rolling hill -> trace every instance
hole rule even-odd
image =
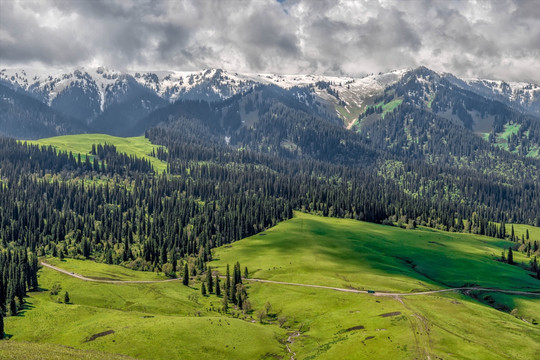
[[[329,219],[296,212],[294,218],[262,233],[215,250],[210,265],[223,276],[227,262],[231,265],[238,261],[249,269],[249,279],[244,279],[254,311],[245,315],[231,308],[227,314],[218,311],[223,300],[215,295],[200,296],[199,276],[193,277],[190,287],[183,286],[180,281],[148,284],[119,284],[89,283],[44,267],[40,272],[41,291],[30,294],[24,313],[5,320],[10,340],[2,346],[15,356],[23,351],[17,341],[64,345],[79,349],[127,355],[142,359],[239,358],[278,358],[291,355],[298,359],[327,359],[344,357],[449,358],[531,359],[539,354],[538,301],[534,296],[512,295],[475,291],[409,296],[377,296],[298,286],[257,282],[254,278],[382,291],[409,292],[473,284],[490,287],[540,292],[540,281],[533,279],[524,269],[495,261],[499,254],[510,243],[489,237],[455,234],[427,229],[406,230],[350,220]],[[159,275],[125,270],[117,271],[114,266],[72,259],[62,260],[44,259],[68,271],[104,280],[160,279]],[[49,292],[55,283],[61,283],[62,291],[69,291],[71,304],[60,303]],[[257,311],[265,308],[269,310],[260,323],[256,318]],[[528,260],[518,254],[517,263]],[[52,354],[59,350],[49,347]]]

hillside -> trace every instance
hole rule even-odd
[[[51,108],[23,92],[13,90],[1,83],[0,84],[0,136],[10,136],[18,138],[35,138],[73,133],[84,133],[88,131],[86,125],[74,119]]]
[[[345,356],[408,359],[422,357],[462,358],[467,357],[529,359],[539,353],[538,302],[535,297],[478,292],[388,297],[244,280],[253,311],[246,316],[231,307],[227,314],[216,311],[222,307],[222,299],[213,295],[201,296],[199,276],[193,277],[190,287],[183,286],[180,281],[145,284],[109,284],[84,281],[43,267],[39,272],[42,291],[31,293],[24,311],[19,316],[6,318],[6,326],[10,339],[7,346],[16,355],[24,350],[9,343],[21,341],[65,345],[80,349],[127,355],[141,359],[242,358],[277,358],[293,354],[296,359],[331,359]],[[525,270],[496,261],[497,255],[510,243],[486,237],[448,233],[426,229],[407,230],[351,220],[331,219],[297,213],[294,218],[264,232],[215,250],[210,266],[224,276],[226,263],[233,264],[238,261],[249,269],[249,277],[298,283],[402,292],[436,289],[472,283],[499,288],[540,291],[540,281],[531,278]],[[70,272],[104,280],[160,280],[160,275],[132,271],[90,261],[44,259]],[[71,304],[60,303],[49,291],[55,283],[61,283],[61,293],[69,291]],[[259,324],[256,313],[270,303],[268,314]],[[528,260],[521,255],[517,255],[517,262]],[[284,328],[279,327],[278,318],[283,318]],[[443,267],[440,259],[448,261]]]
[[[88,156],[94,158],[90,153],[92,149],[92,145],[105,144],[114,145],[119,153],[125,154],[148,160],[150,161],[156,172],[160,173],[166,170],[166,164],[151,154],[155,153],[160,146],[156,146],[150,143],[146,138],[142,137],[123,138],[102,134],[86,134],[82,135],[70,135],[48,138],[44,138],[34,141],[29,141],[29,143],[44,146],[52,146],[60,151],[72,152],[74,154],[80,154],[84,157]]]
[[[538,127],[533,120],[539,117],[540,92],[538,85],[476,79],[460,79],[450,74],[437,73],[424,67],[397,70],[384,73],[353,77],[343,77],[316,75],[238,74],[222,69],[211,69],[196,71],[119,71],[103,67],[68,69],[0,69],[0,80],[3,86],[35,99],[47,108],[74,121],[78,121],[88,125],[91,131],[121,136],[134,135],[130,131],[138,122],[169,104],[185,101],[224,102],[231,98],[248,96],[255,89],[278,87],[290,99],[309,106],[314,114],[326,114],[340,119],[340,123],[349,128],[357,128],[373,108],[389,102],[390,96],[397,96],[400,102],[406,93],[407,101],[471,129],[507,150],[534,157],[538,156]],[[148,127],[137,128],[136,136],[142,134]],[[17,132],[6,132],[12,136],[25,137]],[[516,128],[511,134],[507,132],[508,127]],[[67,133],[75,133],[79,130],[74,128]],[[304,89],[298,93],[292,89]]]

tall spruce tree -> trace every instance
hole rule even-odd
[[[507,262],[508,264],[513,265],[514,263],[513,256],[513,252],[511,247],[509,247],[508,252],[507,258]]]
[[[213,291],[213,282],[212,271],[210,266],[208,266],[207,269],[206,280],[208,293],[212,293]]]
[[[226,291],[223,297],[222,302],[223,308],[222,308],[224,313],[227,313],[228,311],[228,297]]]
[[[511,228],[511,241],[515,242],[515,235],[514,226],[512,223]]]
[[[12,316],[16,316],[17,314],[17,306],[15,298],[12,298],[10,302],[10,315]]]
[[[228,294],[229,294],[231,286],[230,271],[229,264],[227,264],[226,271],[226,276],[225,289],[225,293]]]
[[[216,296],[220,296],[221,295],[221,291],[220,280],[218,274],[216,274],[215,277],[215,290]]]
[[[0,311],[0,339],[1,341],[4,337],[4,317],[2,311]]]
[[[238,284],[242,284],[241,267],[239,262],[236,262],[234,269],[234,277],[235,285]]]
[[[183,277],[183,285],[188,286],[189,284],[189,276],[190,276],[189,272],[189,268],[187,262],[186,262],[184,266]]]

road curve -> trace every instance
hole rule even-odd
[[[425,295],[447,292],[457,291],[474,290],[481,291],[498,292],[519,295],[527,295],[540,296],[540,292],[532,292],[498,289],[479,287],[460,287],[456,288],[452,288],[436,290],[424,291],[405,293],[386,292],[382,291],[376,291],[369,294],[376,296],[402,296]],[[247,279],[248,281],[270,283],[297,286],[327,289],[344,292],[368,294],[368,290],[360,290],[348,288],[341,288],[317,285],[293,283],[259,279]]]
[[[124,284],[152,283],[178,281],[179,279],[150,280],[112,280],[98,279],[86,277],[82,275],[71,272],[52,265],[42,261],[41,260],[40,264],[46,267],[59,272],[73,277],[85,281],[96,282],[101,283]]]
[[[480,291],[508,293],[506,294],[521,295],[540,296],[540,292],[531,292],[499,289],[480,287],[461,287],[436,290],[402,293],[393,292],[375,291],[371,293],[366,290],[361,290],[349,288],[343,288],[309,284],[304,284],[278,281],[259,279],[253,278],[255,279],[243,279],[251,282],[270,283],[283,285],[325,289],[343,292],[366,294],[369,294],[375,296],[403,296],[426,295],[448,292],[473,290]],[[51,269],[84,281],[103,283],[122,284],[156,283],[178,281],[178,278],[161,280],[108,280],[91,278],[65,270],[42,261],[41,260],[41,265]]]

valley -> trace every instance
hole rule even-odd
[[[447,360],[540,360],[540,32],[540,7],[532,1],[311,1],[285,0],[153,1],[0,0],[0,360],[199,360],[339,360],[360,359]]]
[[[364,290],[372,289],[389,292],[418,292],[468,284],[540,293],[540,283],[518,266],[511,266],[495,260],[507,243],[489,237],[450,233],[425,229],[407,230],[351,220],[330,219],[296,212],[294,218],[264,232],[214,250],[213,261],[208,263],[216,273],[225,274],[225,265],[238,261],[249,269],[249,278],[245,281],[253,312],[244,313],[231,307],[226,314],[221,311],[222,298],[211,294],[202,297],[199,290],[205,274],[194,276],[189,287],[182,285],[180,280],[140,284],[87,282],[43,266],[39,274],[41,291],[30,293],[25,310],[18,316],[5,319],[10,341],[1,344],[0,352],[23,352],[16,347],[19,340],[51,344],[48,351],[61,357],[64,348],[51,345],[68,346],[87,351],[84,356],[100,358],[93,351],[128,355],[140,359],[183,358],[286,358],[289,348],[295,359],[334,358],[343,356],[409,358],[415,357],[448,358],[477,357],[528,359],[538,354],[540,334],[537,317],[540,302],[534,296],[499,294],[487,291],[466,290],[455,293],[403,296],[378,296],[374,294],[350,293],[321,288],[302,287],[248,280],[254,278]],[[47,258],[43,260],[69,272],[104,281],[163,281],[163,274],[139,272],[86,260]],[[62,291],[69,291],[71,303],[60,303],[49,292],[55,283],[61,284]],[[259,322],[256,313],[270,304],[266,315]],[[507,305],[508,311],[496,310],[497,305]],[[517,255],[516,262],[524,262],[527,258]],[[495,299],[495,304],[486,303],[486,298]],[[109,334],[89,339],[108,330]],[[497,343],[490,342],[493,337],[500,339]]]

